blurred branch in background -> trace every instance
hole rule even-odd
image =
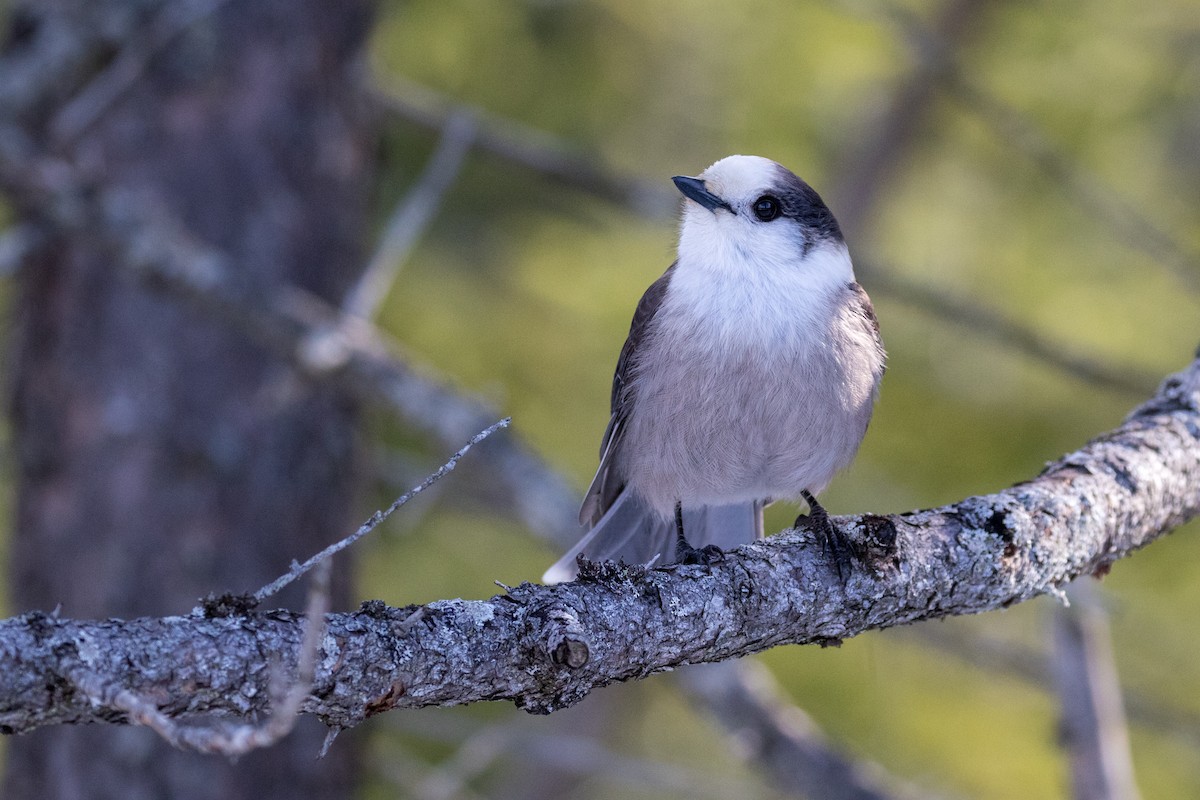
[[[669,217],[678,207],[677,192],[654,182],[622,174],[605,164],[601,158],[547,132],[457,101],[423,85],[395,76],[389,76],[387,87],[375,87],[374,96],[382,109],[394,116],[432,131],[444,131],[451,117],[466,113],[478,122],[475,146],[484,151],[570,187],[647,215]]]
[[[678,208],[677,194],[657,189],[658,182],[624,175],[604,165],[601,159],[542,132],[531,132],[518,148],[509,146],[519,140],[511,130],[528,131],[524,126],[458,103],[427,88],[400,81],[400,89],[376,90],[383,108],[424,127],[442,131],[455,113],[473,113],[479,124],[476,145],[494,155],[594,196],[623,205],[636,212],[667,216]],[[1110,364],[1104,360],[1075,352],[1072,347],[1043,334],[996,307],[983,304],[878,267],[868,259],[857,258],[855,266],[874,297],[894,299],[946,323],[967,327],[971,332],[1095,386],[1141,396],[1153,387],[1157,378],[1138,366]],[[869,207],[865,193],[857,202],[860,214],[866,214]],[[870,184],[865,174],[856,181],[879,190],[881,177]],[[867,158],[882,170],[890,159]],[[905,126],[916,124],[907,114],[902,117]],[[421,99],[415,103],[405,99],[409,94]]]
[[[447,119],[436,148],[415,184],[395,207],[385,226],[377,248],[343,303],[343,309],[349,314],[366,319],[374,318],[400,270],[438,212],[445,196],[457,178],[477,134],[477,125],[473,114],[465,110],[455,110]]]
[[[680,671],[678,678],[691,696],[707,698],[703,705],[709,714],[719,721],[739,751],[768,770],[775,784],[787,790],[802,792],[803,796],[825,800],[885,800],[889,798],[922,798],[929,800],[936,796],[911,786],[897,786],[898,781],[875,763],[851,759],[833,746],[808,715],[792,704],[779,687],[769,670],[755,662],[723,662],[689,667]]]
[[[879,121],[855,147],[843,156],[838,182],[830,194],[837,198],[837,219],[848,232],[847,239],[854,242],[854,232],[870,224],[876,206],[896,172],[905,164],[930,113],[941,86],[958,67],[955,56],[959,51],[984,38],[990,10],[1004,4],[999,0],[945,0],[928,23],[905,17],[910,23],[905,29],[915,61],[913,68],[891,89],[890,100]],[[898,8],[882,12],[873,6],[870,11],[858,2],[843,2],[849,12],[859,15],[890,13],[897,16],[902,13]],[[877,271],[869,269],[868,285],[873,286]]]
[[[1082,582],[1069,590],[1070,606],[1059,608],[1053,617],[1053,637],[1055,645],[1054,668],[1060,703],[1060,736],[1069,757],[1074,800],[1138,800],[1139,794],[1135,780],[1128,733],[1107,618],[1090,586]]]
[[[199,22],[209,18],[231,0],[190,0],[190,2],[173,2],[165,5],[147,27],[122,41],[119,52],[112,62],[90,79],[86,86],[59,109],[48,126],[54,150],[65,151],[71,147],[140,81],[144,79],[151,60],[170,46]]]
[[[433,718],[409,715],[389,715],[388,728],[415,742],[432,743],[453,749],[433,767],[421,763],[421,777],[414,788],[411,775],[398,774],[394,782],[422,800],[462,797],[472,779],[485,770],[495,769],[504,758],[519,762],[520,782],[512,784],[512,793],[497,792],[492,796],[559,797],[566,786],[556,785],[559,795],[540,786],[546,776],[555,773],[570,777],[574,783],[585,782],[612,790],[679,794],[686,797],[721,798],[744,797],[748,791],[745,783],[731,776],[723,776],[679,766],[667,762],[628,756],[594,736],[570,730],[545,731],[556,719],[531,718],[525,715],[513,716],[492,725],[480,726],[473,721],[444,715]],[[588,713],[603,713],[596,707],[603,703],[592,702]]]
[[[902,160],[898,154],[912,144],[920,111],[940,91],[981,120],[1002,146],[1023,156],[1040,169],[1046,181],[1092,218],[1095,230],[1115,238],[1132,251],[1146,254],[1155,265],[1169,272],[1184,290],[1200,293],[1200,254],[1155,223],[1125,192],[1107,184],[1062,145],[1054,141],[1031,117],[1003,101],[972,79],[955,52],[967,32],[977,35],[980,22],[987,19],[987,7],[1000,5],[992,0],[951,0],[932,25],[897,5],[862,4],[856,0],[840,0],[836,3],[861,16],[881,20],[907,42],[917,61],[911,84],[905,84],[868,152],[871,156],[861,161],[853,159],[848,188],[850,219],[856,223],[868,219],[872,192]]]
[[[990,11],[1003,4],[995,0],[948,0],[928,23],[894,6],[883,10],[856,2],[836,3],[850,8],[855,14],[885,17],[909,44],[915,59],[914,69],[892,90],[892,98],[880,121],[845,159],[840,180],[829,193],[838,199],[837,214],[840,223],[851,232],[869,226],[876,207],[897,170],[907,163],[939,92],[968,86],[957,54],[985,35]],[[907,278],[900,272],[860,257],[855,262],[858,276],[876,297],[888,297],[942,321],[971,331],[1091,384],[1134,395],[1147,393],[1155,384],[1158,377],[1139,368],[1111,363],[1075,351],[1063,342],[1057,342],[1001,310],[928,283]],[[1060,170],[1078,175],[1082,170],[1061,157],[1054,160]],[[1026,136],[1012,144],[1029,144],[1033,136]],[[1021,121],[1012,113],[1007,120],[1015,126]]]
[[[948,324],[966,329],[977,336],[984,337],[1096,387],[1134,395],[1146,394],[1157,383],[1157,377],[1140,367],[1115,365],[1106,360],[1078,352],[1031,327],[1018,322],[1011,316],[993,306],[985,305],[935,286],[909,279],[896,272],[874,267],[871,263],[858,260],[855,267],[863,266],[873,295],[891,299]]]
[[[1039,168],[1048,182],[1064,193],[1093,220],[1096,232],[1105,232],[1132,251],[1143,253],[1153,264],[1169,273],[1181,288],[1192,293],[1200,292],[1200,254],[1159,226],[1119,189],[1107,184],[1056,143],[1028,117],[972,83],[960,73],[953,73],[945,85],[951,96],[984,122],[998,140],[1022,154]]]
[[[950,626],[916,626],[890,631],[886,635],[910,639],[922,646],[934,649],[974,667],[998,676],[1016,679],[1041,689],[1053,688],[1056,677],[1051,655],[1037,648],[982,634],[967,635]],[[1189,749],[1200,749],[1200,717],[1175,704],[1168,707],[1142,692],[1126,688],[1123,692],[1123,704],[1127,709],[1130,720],[1145,728],[1175,739]]]

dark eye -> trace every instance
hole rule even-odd
[[[768,222],[777,218],[781,213],[781,207],[778,199],[769,195],[764,195],[757,199],[753,205],[753,212],[758,219],[764,222]]]

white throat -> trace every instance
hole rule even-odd
[[[769,229],[767,224],[756,224],[721,211],[716,214],[694,206],[685,213],[679,244],[678,259],[665,302],[671,309],[663,318],[692,319],[698,333],[709,330],[722,348],[740,344],[792,344],[813,337],[828,322],[834,297],[854,281],[852,263],[844,243],[824,241],[811,246],[805,254],[786,228]]]

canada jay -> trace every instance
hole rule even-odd
[[[580,521],[588,530],[579,543],[545,573],[547,583],[572,579],[577,555],[635,563],[712,562],[724,550],[763,536],[762,508],[774,500],[806,501],[813,522],[841,563],[848,549],[815,497],[851,461],[864,437],[884,368],[885,356],[871,302],[855,279],[849,254],[834,216],[811,187],[783,166],[762,157],[733,155],[716,162],[698,176],[672,179],[684,197],[677,260],[642,296],[617,363],[611,395],[611,416],[601,444],[600,464],[580,509]]]

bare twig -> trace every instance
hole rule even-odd
[[[348,294],[342,306],[348,314],[372,320],[402,266],[436,214],[446,193],[453,184],[476,136],[476,120],[469,111],[456,110],[448,117],[436,150],[415,185],[397,205],[389,218],[376,250],[359,279]]]
[[[294,563],[289,571],[255,592],[253,596],[256,603],[275,594],[317,565],[350,546],[369,533],[399,508],[453,470],[459,461],[472,447],[511,423],[511,418],[504,418],[478,433],[466,444],[450,457],[448,461],[432,473],[421,483],[398,498],[386,509],[377,511],[352,534],[329,546],[302,563]]]

